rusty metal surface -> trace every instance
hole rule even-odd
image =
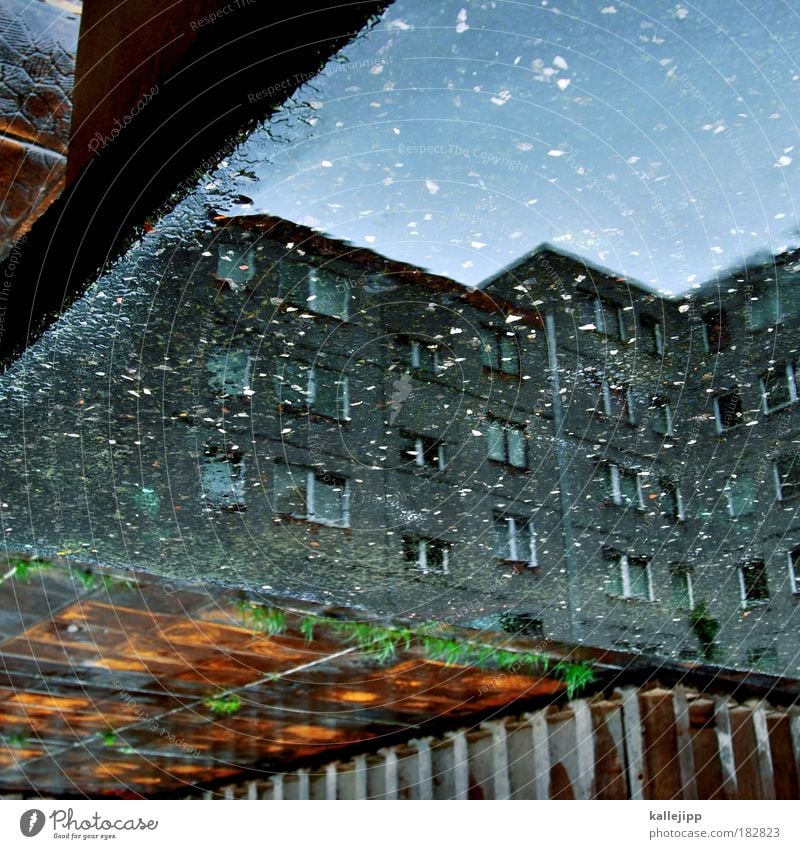
[[[287,613],[287,629],[281,636],[267,637],[246,627],[236,606],[238,592],[199,586],[180,587],[137,574],[135,584],[94,577],[63,565],[22,579],[8,577],[0,586],[0,725],[4,744],[0,750],[0,789],[62,795],[175,793],[195,784],[213,783],[252,770],[282,767],[365,745],[372,747],[419,728],[494,711],[520,698],[555,696],[563,691],[562,682],[526,674],[500,674],[491,670],[446,665],[425,658],[412,647],[386,666],[376,662],[323,626],[309,643],[298,631],[302,610]],[[243,707],[230,717],[214,715],[203,700],[221,690],[234,690]]]

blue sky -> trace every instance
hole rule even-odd
[[[708,0],[697,4],[665,2],[489,2],[398,0],[375,26],[331,61],[321,75],[303,85],[272,120],[246,142],[232,161],[255,170],[258,179],[238,186],[255,203],[244,211],[274,213],[474,286],[544,241],[659,289],[679,293],[760,252],[776,253],[797,243],[800,87],[800,3]]]

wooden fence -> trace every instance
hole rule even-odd
[[[611,698],[578,699],[522,715],[483,722],[475,728],[452,730],[440,738],[426,737],[341,761],[221,787],[192,797],[224,799],[574,799],[797,799],[800,773],[800,707],[775,707],[760,699],[738,703],[728,695],[708,695],[683,687],[665,689],[657,686],[644,689],[629,687],[616,690]]]

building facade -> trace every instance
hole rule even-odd
[[[168,243],[156,266],[122,267],[73,321],[114,323],[109,345],[63,351],[50,335],[16,366],[20,375],[64,357],[68,382],[48,397],[17,388],[40,467],[9,487],[5,508],[7,525],[38,503],[27,547],[93,555],[103,563],[141,566],[167,576],[198,577],[383,613],[507,628],[543,638],[797,673],[795,608],[800,588],[800,546],[793,447],[798,436],[796,314],[789,297],[798,259],[791,254],[681,299],[668,299],[544,246],[475,290],[274,218],[217,219],[202,235]],[[70,457],[81,472],[77,489],[67,482]]]

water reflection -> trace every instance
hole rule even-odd
[[[668,300],[566,254],[541,248],[476,290],[279,219],[254,216],[226,219],[175,240],[177,213],[103,280],[5,376],[3,527],[10,547],[153,569],[161,574],[198,577],[413,616],[448,617],[496,627],[521,616],[548,637],[688,657],[795,668],[793,649],[780,638],[791,625],[800,571],[793,436],[797,433],[796,314],[788,297],[800,258],[795,252],[733,275],[728,288],[711,287],[691,298]]]
[[[301,90],[235,160],[256,179],[243,180],[239,189],[254,201],[248,210],[280,215],[475,286],[539,243],[547,242],[657,289],[680,292],[737,267],[761,250],[765,259],[798,244],[796,143],[799,24],[797,8],[767,2],[686,4],[649,0],[634,5],[597,2],[491,2],[397,0],[381,21]]]

